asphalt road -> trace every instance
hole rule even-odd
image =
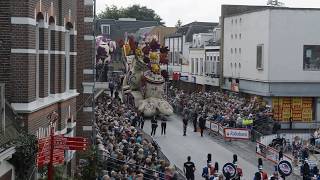
[[[167,156],[170,161],[182,170],[183,168],[183,163],[187,160],[187,156],[191,156],[192,161],[195,163],[197,169],[195,173],[196,179],[202,179],[201,175],[203,166],[205,168],[208,153],[212,154],[212,162],[218,162],[220,170],[223,165],[228,162],[232,162],[233,158],[234,151],[230,150],[232,148],[225,147],[221,141],[218,137],[214,137],[206,133],[204,137],[201,137],[199,132],[194,132],[190,122],[187,131],[187,136],[183,136],[183,125],[181,120],[179,116],[174,115],[169,118],[169,120],[167,123],[167,131],[166,135],[161,136],[161,130],[160,121],[156,134],[154,138],[160,146],[163,153]],[[235,152],[239,152],[238,156],[238,164],[243,170],[244,175],[243,180],[252,180],[254,174],[257,170],[257,158],[255,155],[254,150],[248,150],[251,157],[242,157],[240,151],[243,149],[240,149]],[[145,124],[144,131],[149,134],[151,133],[151,126],[150,121],[146,121]],[[254,159],[251,162],[250,159]]]

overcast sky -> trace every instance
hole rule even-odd
[[[101,12],[105,7],[107,5],[114,5],[122,7],[126,7],[134,4],[138,4],[146,6],[154,10],[163,20],[166,24],[166,26],[174,26],[179,18],[185,24],[194,21],[205,21],[218,22],[220,14],[221,4],[230,4],[253,5],[266,5],[267,0],[97,0],[97,13]],[[320,8],[320,0],[279,0],[282,2],[288,7],[303,7]]]

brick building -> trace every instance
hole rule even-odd
[[[92,34],[93,24],[93,0],[0,0],[0,95],[1,99],[0,108],[4,109],[6,103],[9,108],[23,118],[20,123],[28,133],[40,136],[45,136],[45,132],[48,127],[47,115],[53,111],[58,112],[60,118],[56,125],[56,131],[67,136],[74,136],[77,129],[80,135],[84,135],[83,131],[88,131],[87,135],[91,135],[91,126],[92,102],[89,97],[93,91],[84,91],[86,85],[93,86],[92,56],[94,36]],[[11,118],[5,118],[6,110],[1,113],[1,136],[4,136],[6,123]],[[72,153],[66,152],[66,158],[69,160],[74,159]]]

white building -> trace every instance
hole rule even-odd
[[[306,120],[299,120],[294,124],[294,128],[308,128],[305,121],[314,122],[314,120],[320,121],[320,38],[319,34],[320,30],[320,24],[316,23],[320,16],[320,9],[283,8],[275,7],[268,7],[264,9],[248,12],[224,18],[224,44],[223,71],[224,81],[223,88],[236,90],[235,86],[239,87],[240,92],[263,96],[274,106],[277,98],[289,97],[291,103],[290,106],[289,117],[294,118],[292,115],[293,98],[312,97],[312,119]],[[282,121],[288,121],[288,116],[280,113],[282,117]],[[288,126],[284,122],[283,127]]]
[[[170,35],[165,38],[165,46],[169,47],[170,53],[169,68],[169,73],[171,76],[173,72],[178,72],[182,74],[182,75],[186,75],[189,74],[189,68],[190,70],[189,63],[189,47],[193,45],[193,35],[199,33],[203,33],[205,34],[212,30],[212,29],[218,25],[218,23],[200,22],[193,22],[183,26],[178,29],[177,33]],[[206,39],[205,37],[204,40]]]
[[[220,59],[219,55],[220,47],[219,42],[215,42],[219,39],[216,36],[214,39],[214,34],[217,35],[216,31],[209,33],[201,33],[193,35],[193,45],[189,49],[189,63],[190,61],[189,72],[190,72],[188,76],[182,75],[182,79],[183,81],[195,83],[200,85],[219,86],[219,80],[218,78],[220,73],[219,69]]]

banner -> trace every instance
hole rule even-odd
[[[288,122],[291,117],[294,121],[300,121],[309,122],[313,120],[313,98],[292,97],[273,97],[272,100],[273,118],[276,120]]]
[[[278,97],[277,98],[273,98],[272,101],[273,119],[274,118],[276,120],[281,120],[282,118],[282,98]]]
[[[224,128],[224,137],[227,139],[240,139],[249,140],[250,138],[250,130],[243,128]]]
[[[305,121],[312,121],[312,115],[313,117],[312,110],[312,98],[303,98],[302,101],[302,120]]]
[[[292,98],[292,119],[296,121],[301,121],[302,119],[302,98]]]
[[[218,133],[219,131],[219,124],[215,123],[211,123],[211,130]]]
[[[289,121],[289,120],[291,116],[291,99],[289,98],[283,98],[282,103],[282,120],[285,121]]]

